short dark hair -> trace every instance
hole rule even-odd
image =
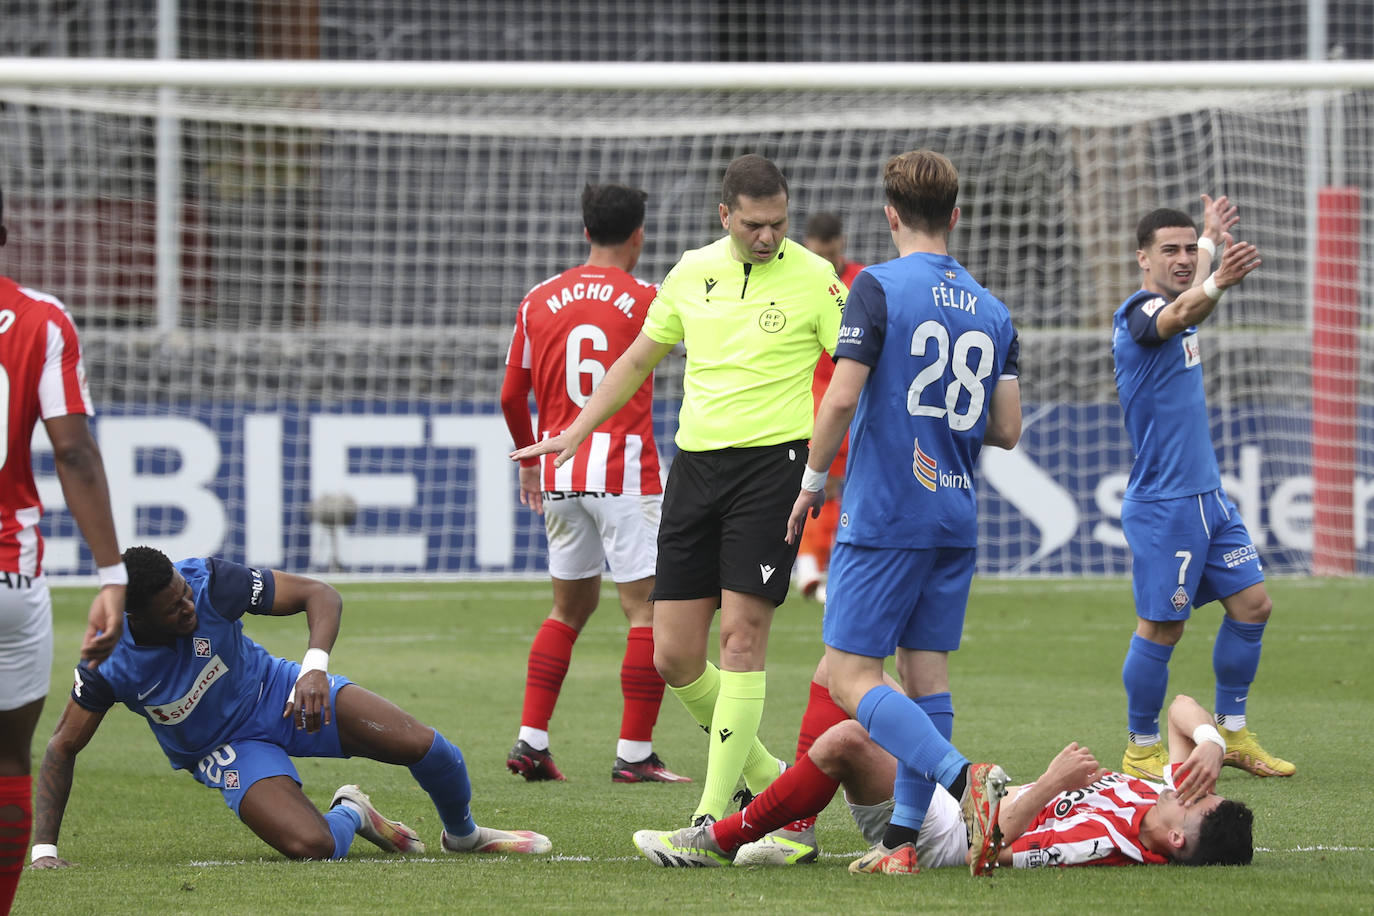
[[[1156,231],[1163,228],[1192,228],[1196,232],[1197,226],[1187,214],[1180,210],[1172,208],[1159,208],[1145,215],[1138,224],[1136,232],[1137,248],[1144,250],[1153,242]]]
[[[1225,799],[1202,819],[1195,847],[1187,858],[1175,860],[1180,864],[1191,866],[1224,865],[1249,865],[1253,857],[1253,811],[1243,803],[1235,800]]]
[[[748,154],[737,157],[728,165],[723,177],[721,199],[729,211],[737,207],[740,196],[758,199],[771,197],[781,192],[786,196],[790,193],[787,180],[780,170],[771,160],[756,154]]]
[[[598,245],[616,245],[626,241],[644,223],[647,192],[621,184],[588,184],[584,186],[581,199],[584,225],[592,242]]]
[[[843,231],[842,221],[838,214],[830,211],[818,211],[809,216],[804,233],[804,237],[824,241],[830,241],[842,235]]]
[[[959,185],[958,171],[951,161],[940,153],[927,149],[918,149],[894,156],[886,163],[884,171],[884,189],[887,201],[896,211],[902,223],[912,230],[933,233],[944,233],[957,200]]]
[[[125,599],[126,612],[137,615],[145,610],[150,600],[168,586],[173,578],[174,569],[168,557],[159,550],[146,546],[136,546],[126,549],[122,554],[128,577]]]

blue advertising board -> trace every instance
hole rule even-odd
[[[122,544],[152,543],[174,556],[212,554],[293,572],[338,567],[356,572],[513,575],[538,574],[546,569],[542,522],[519,503],[508,433],[496,405],[359,402],[327,408],[200,402],[169,405],[116,405],[102,410],[94,425],[105,459]],[[1120,575],[1129,571],[1129,555],[1119,529],[1120,504],[1132,456],[1116,404],[1025,406],[1026,428],[1017,450],[985,449],[976,483],[980,502],[980,573],[1031,575]],[[1299,411],[1236,408],[1214,412],[1214,441],[1232,444],[1218,452],[1227,491],[1240,508],[1269,571],[1306,572],[1311,562],[1310,420]],[[46,567],[55,574],[92,572],[92,563],[64,506],[40,424],[34,450],[45,507]],[[1354,492],[1354,533],[1359,573],[1374,574],[1368,542],[1368,508],[1374,502],[1372,412],[1363,412]],[[311,521],[311,501],[345,494],[356,506],[356,518],[332,528]],[[671,409],[658,405],[660,441],[671,455]]]

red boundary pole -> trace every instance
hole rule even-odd
[[[1325,187],[1318,192],[1318,201],[1312,349],[1312,447],[1313,501],[1313,572],[1318,575],[1348,576],[1354,573],[1353,509],[1358,400],[1359,330],[1358,276],[1360,245],[1360,191],[1352,187]]]

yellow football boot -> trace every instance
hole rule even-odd
[[[1223,761],[1223,765],[1240,768],[1260,777],[1287,777],[1295,774],[1296,766],[1290,762],[1272,755],[1260,746],[1256,735],[1247,728],[1234,731],[1219,727],[1220,732],[1226,743],[1226,753]]]

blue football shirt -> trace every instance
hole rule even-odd
[[[168,645],[139,645],[126,626],[111,656],[94,669],[83,663],[76,668],[72,699],[86,709],[103,713],[119,702],[144,717],[174,768],[192,768],[205,756],[228,740],[241,724],[256,714],[281,717],[282,710],[257,710],[258,700],[271,655],[244,634],[240,618],[244,612],[268,614],[274,602],[275,583],[271,571],[248,568],[225,560],[193,558],[173,564],[192,590],[198,618],[195,632]]]
[[[1167,339],[1160,339],[1155,318],[1169,301],[1155,293],[1140,289],[1114,312],[1112,348],[1115,379],[1134,456],[1124,498],[1145,501],[1186,497],[1220,488],[1220,473],[1211,438],[1197,329],[1193,326]]]
[[[850,445],[838,540],[867,547],[976,547],[977,531],[974,467],[982,445],[992,393],[999,378],[1018,376],[1019,342],[1007,307],[971,277],[952,256],[916,253],[866,268],[855,280],[845,310],[835,357],[855,359],[871,368],[850,427]]]

